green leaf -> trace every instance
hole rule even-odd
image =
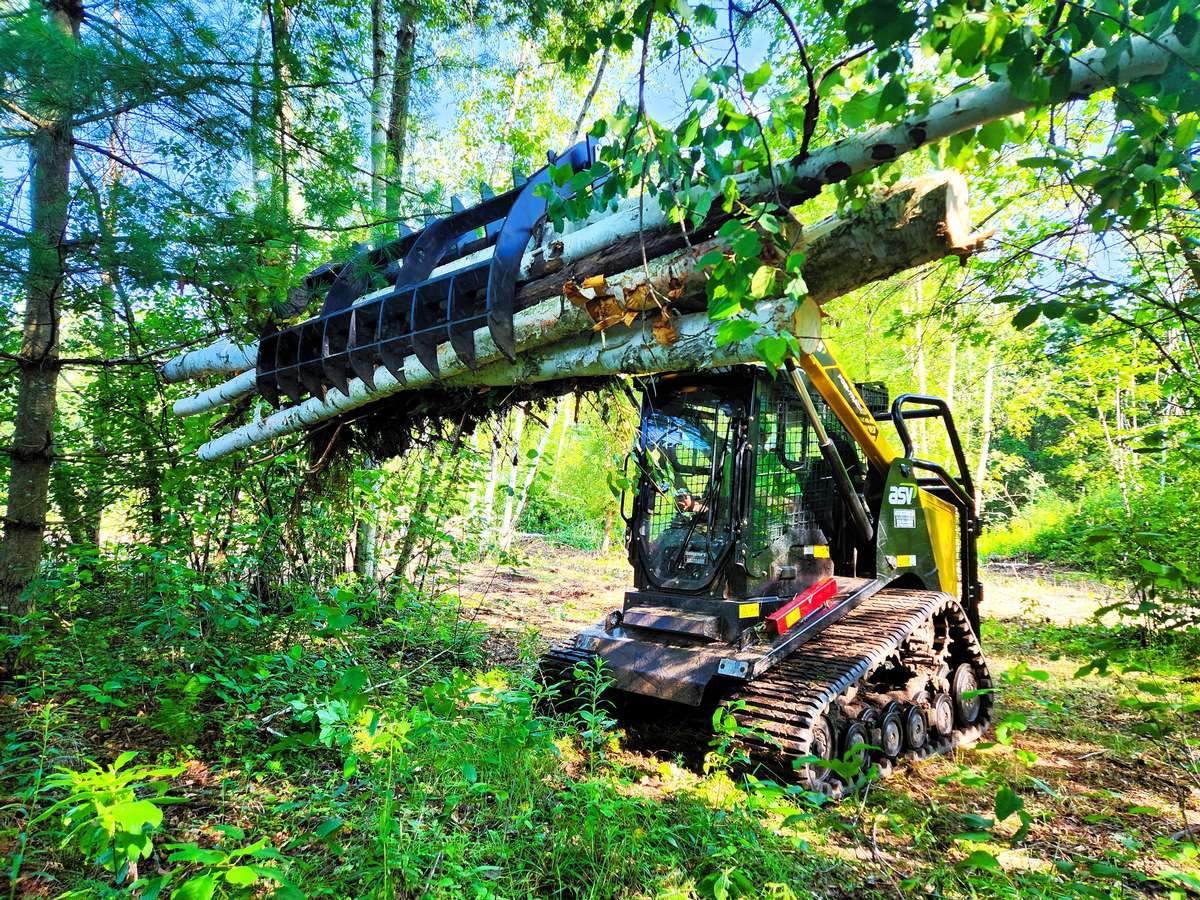
[[[778,369],[782,364],[788,353],[789,345],[785,338],[777,336],[762,338],[756,345],[756,349],[763,362],[773,369]]]
[[[718,330],[715,341],[717,346],[722,346],[750,338],[759,328],[761,323],[745,318],[732,318],[723,322]]]
[[[319,838],[324,838],[340,828],[344,823],[343,819],[336,817],[326,819],[318,825],[314,831],[315,835]]]
[[[762,87],[769,79],[771,75],[771,67],[769,61],[764,61],[762,65],[755,71],[747,74],[743,79],[743,84],[747,92],[752,94]]]
[[[1146,163],[1137,166],[1133,171],[1134,178],[1141,182],[1148,182],[1153,180],[1157,180],[1158,173],[1154,166]]]
[[[1002,867],[994,855],[984,850],[974,850],[961,864],[963,867],[997,872],[1002,871]]]
[[[211,900],[215,887],[215,876],[209,873],[190,878],[173,891],[172,896],[173,900]]]
[[[985,124],[979,129],[976,136],[979,143],[989,150],[1000,151],[1004,146],[1010,130],[1010,126],[1006,120],[1002,119]]]
[[[120,769],[137,756],[137,751],[123,751],[113,763],[112,768],[114,771]]]
[[[756,299],[762,299],[774,293],[777,271],[772,265],[762,265],[755,272],[751,281],[751,294]]]
[[[1198,129],[1200,129],[1200,118],[1192,117],[1186,117],[1179,122],[1173,138],[1173,145],[1176,152],[1185,155],[1189,152],[1192,144],[1196,138]]]
[[[111,808],[110,814],[121,830],[131,834],[140,834],[147,825],[153,828],[161,824],[163,817],[162,811],[154,804],[146,800],[136,800],[120,803]]]
[[[468,783],[475,784],[478,780],[478,772],[476,766],[469,762],[464,762],[461,767],[461,770],[465,779]]]
[[[995,818],[997,822],[1003,821],[1023,807],[1023,799],[1008,785],[1004,785],[997,791],[995,799]]]
[[[252,868],[244,865],[240,865],[231,868],[226,871],[224,876],[226,881],[230,884],[238,886],[249,886],[255,884],[258,880],[258,876]]]
[[[1023,330],[1037,320],[1041,313],[1041,304],[1035,303],[1021,308],[1014,316],[1012,320],[1013,327],[1019,330]]]

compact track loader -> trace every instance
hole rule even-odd
[[[302,306],[321,298],[319,314],[297,324],[268,327],[252,349],[221,344],[183,355],[163,369],[172,380],[230,371],[237,376],[177,405],[183,415],[257,395],[280,410],[209,443],[209,458],[305,428],[356,423],[368,434],[390,433],[400,424],[455,409],[461,426],[492,384],[501,403],[534,396],[547,379],[558,392],[600,384],[618,374],[675,372],[646,379],[632,508],[625,513],[634,584],[621,609],[541,660],[547,682],[568,687],[577,663],[598,657],[613,680],[615,700],[629,717],[655,703],[654,716],[668,723],[711,722],[714,707],[726,706],[737,719],[752,760],[836,795],[844,786],[820,760],[847,756],[886,767],[905,754],[921,756],[979,736],[991,720],[990,678],[979,645],[975,494],[950,412],[941,399],[906,393],[890,404],[880,388],[853,385],[820,338],[820,311],[811,295],[799,309],[789,299],[758,324],[792,331],[801,352],[776,375],[743,361],[758,358],[751,340],[725,364],[716,360],[707,314],[682,304],[698,275],[692,244],[714,238],[720,219],[658,247],[657,288],[651,284],[644,247],[623,230],[644,220],[640,203],[617,205],[572,230],[547,232],[548,199],[596,189],[606,181],[591,139],[548,157],[547,166],[469,208],[454,200],[451,214],[308,274],[296,293]],[[824,277],[826,297],[946,253],[967,254],[981,241],[963,232],[965,184],[944,176],[939,192],[910,191],[912,202],[878,218],[890,233],[933,222],[932,235],[901,259],[872,258],[863,279],[847,278],[817,237],[848,229],[849,246],[890,246],[878,230],[866,241],[852,221],[812,228],[809,250],[825,267],[805,271],[805,279]],[[947,430],[956,472],[915,456],[907,425],[913,419],[939,419]],[[560,365],[550,344],[573,334],[569,359],[585,365]],[[639,302],[662,294],[680,305],[674,325],[657,302]],[[899,457],[880,431],[890,422],[904,450]]]
[[[598,656],[612,684],[616,706],[628,720],[648,712],[659,723],[708,723],[717,705],[732,711],[750,759],[774,773],[836,796],[847,786],[821,759],[851,759],[865,768],[873,758],[886,771],[902,756],[925,757],[979,737],[991,721],[990,675],[978,641],[981,591],[977,573],[974,491],[950,410],[941,398],[905,393],[889,405],[881,385],[854,385],[818,340],[775,377],[762,367],[662,376],[647,383],[642,404],[636,484],[624,511],[634,584],[621,609],[543,657],[540,668],[548,684],[570,687],[576,665]],[[915,455],[908,424],[915,419],[939,419],[946,429],[957,472]],[[898,456],[880,432],[884,424],[893,426],[904,451]]]

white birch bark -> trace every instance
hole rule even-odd
[[[499,540],[506,548],[511,542],[511,535],[515,525],[513,516],[515,505],[517,480],[521,462],[520,447],[526,420],[526,410],[524,404],[518,404],[512,412],[513,423],[511,452],[504,511],[499,534]]]
[[[975,501],[977,513],[982,510],[983,496],[983,487],[993,428],[994,373],[996,352],[993,345],[989,353],[983,388],[980,447],[975,477]]]
[[[536,455],[530,462],[518,494],[514,512],[508,526],[501,535],[500,542],[501,549],[507,550],[515,537],[519,523],[527,504],[532,486],[543,460],[551,437],[566,405],[567,397],[560,397],[536,448]]]
[[[162,366],[161,373],[165,381],[172,383],[201,378],[211,375],[243,371],[256,365],[257,343],[241,347],[228,338],[222,338],[212,344],[177,356]]]

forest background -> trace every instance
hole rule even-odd
[[[330,460],[297,439],[208,465],[193,456],[213,422],[169,414],[180,389],[163,383],[157,366],[174,354],[224,335],[250,341],[265,324],[299,318],[292,287],[314,267],[492,189],[501,190],[589,131],[603,140],[615,184],[688,217],[670,185],[689,177],[755,228],[763,211],[740,206],[731,176],[916,113],[936,98],[971,84],[1007,80],[1030,107],[836,185],[794,210],[804,223],[859,204],[873,186],[940,167],[960,169],[971,188],[973,223],[994,235],[975,259],[934,264],[831,302],[825,331],[856,378],[948,398],[977,478],[986,557],[1053,564],[1121,586],[1109,628],[1128,642],[1096,647],[1100,670],[1149,640],[1190,641],[1200,592],[1200,219],[1195,161],[1200,113],[1196,14],[1180,1],[763,2],[755,5],[396,2],[52,2],[0,5],[0,477],[8,487],[0,565],[4,642],[13,893],[56,882],[58,890],[163,890],[192,882],[199,897],[315,872],[338,882],[338,834],[375,835],[369,878],[379,890],[518,893],[586,883],[599,895],[674,883],[640,855],[635,874],[545,872],[529,887],[514,861],[469,848],[449,818],[430,849],[395,810],[396,762],[413,727],[433,744],[481,747],[491,732],[505,767],[552,765],[519,683],[484,683],[507,701],[465,722],[438,704],[466,688],[452,671],[479,667],[479,634],[456,621],[453,575],[481,560],[521,561],[519,533],[598,554],[619,552],[623,530],[614,489],[636,418],[620,389],[515,408],[469,432],[432,425],[402,457],[380,461],[355,448]],[[309,821],[312,863],[280,863],[284,847],[243,824],[178,839],[171,863],[150,839],[171,822],[166,785],[197,758],[251,783],[289,778],[295,792],[316,764],[325,800],[365,791],[369,822],[338,813]],[[1061,78],[1066,60],[1095,47],[1115,66],[1136,36],[1172,50],[1162,75],[1084,98],[1070,98]],[[750,271],[733,264],[722,274],[735,299],[710,311],[733,323],[754,303]],[[679,890],[743,892],[729,866],[713,866]],[[517,834],[572,826],[524,822],[529,798],[505,805]],[[476,795],[479,760],[438,757]],[[94,822],[55,803],[102,791]],[[83,759],[109,764],[120,750],[142,750],[141,765],[87,771]],[[915,435],[922,455],[945,458],[948,448],[932,427]],[[982,849],[973,868],[944,870],[947,880],[996,875]],[[585,777],[596,804],[620,802]],[[318,761],[296,758],[301,747],[324,749]],[[1064,869],[1044,884],[1076,884]]]

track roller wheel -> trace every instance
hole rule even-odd
[[[954,703],[948,693],[940,692],[934,696],[929,713],[929,723],[931,728],[938,736],[945,738],[950,736],[954,728],[955,712]]]
[[[879,736],[875,743],[880,749],[883,755],[889,758],[894,758],[898,757],[903,748],[904,737],[902,719],[900,712],[899,705],[893,701],[886,706],[878,721]]]
[[[822,714],[813,725],[809,752],[810,756],[825,760],[833,759],[837,749],[836,733],[828,717]],[[830,768],[809,762],[803,767],[802,774],[803,781],[810,790],[823,792],[828,788],[831,772]]]
[[[841,759],[852,760],[857,764],[859,771],[865,770],[869,760],[869,753],[866,747],[870,744],[868,728],[860,722],[852,722],[844,729],[841,744]]]
[[[904,716],[904,727],[907,746],[914,751],[919,751],[925,746],[928,736],[928,725],[924,709],[916,705],[910,705]]]
[[[962,663],[954,671],[951,682],[951,691],[955,712],[955,717],[960,727],[966,727],[974,724],[978,719],[981,707],[980,696],[976,694],[967,696],[978,689],[978,680],[973,665],[969,663]]]

